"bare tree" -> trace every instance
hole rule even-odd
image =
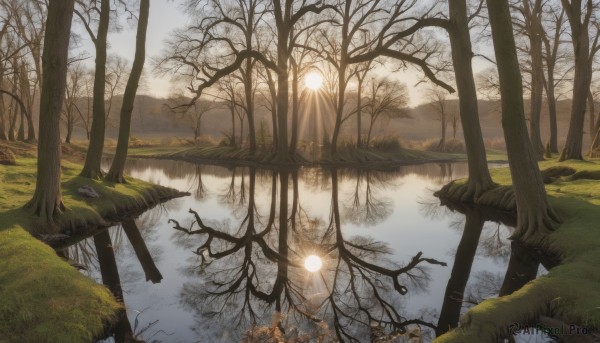
[[[566,0],[561,0],[564,9],[570,25],[574,56],[575,60],[571,117],[564,154],[560,159],[582,159],[582,153],[583,133],[585,113],[588,94],[591,82],[591,60],[599,48],[597,37],[593,42],[590,42],[590,28],[598,29],[594,14],[598,11],[599,2],[592,0],[574,0],[570,2]]]
[[[127,157],[132,113],[140,79],[145,61],[146,43],[146,36],[149,16],[150,0],[141,0],[137,27],[135,55],[131,71],[126,86],[120,113],[119,130],[118,140],[114,158],[106,178],[109,181],[121,183],[125,183],[124,172],[125,164]]]
[[[112,55],[107,58],[105,83],[106,81],[105,108],[105,128],[112,126],[111,117],[114,101],[116,96],[124,93],[129,77],[127,70],[126,71],[128,63],[126,59],[117,55]]]
[[[545,23],[542,38],[544,45],[543,57],[544,59],[546,76],[544,79],[544,86],[547,98],[549,112],[550,136],[549,143],[550,151],[554,153],[558,153],[557,112],[556,105],[558,96],[556,94],[557,89],[565,79],[567,72],[571,68],[560,68],[564,65],[567,64],[565,60],[567,56],[560,48],[566,30],[564,26],[564,8],[549,7],[546,11],[548,10],[547,19]]]
[[[65,91],[65,99],[63,109],[63,114],[62,118],[65,123],[67,131],[65,139],[65,143],[70,143],[75,126],[80,121],[80,117],[78,114],[77,102],[81,100],[84,96],[84,85],[85,80],[83,80],[85,71],[80,63],[69,65],[67,73],[67,83]]]
[[[529,71],[531,76],[530,87],[530,137],[534,150],[539,160],[543,159],[544,147],[541,137],[540,126],[544,81],[543,58],[543,47],[542,40],[544,29],[542,24],[543,4],[543,0],[523,0],[512,6],[521,16],[513,16],[513,24],[521,34],[527,37],[529,46],[525,49],[529,56]]]
[[[74,5],[74,0],[49,0],[47,26],[45,33],[45,43],[42,56],[42,61],[44,73],[40,102],[40,126],[41,130],[38,145],[38,155],[36,189],[31,200],[27,203],[26,207],[48,224],[46,231],[54,231],[57,227],[55,223],[56,218],[64,209],[61,192],[61,161],[60,116],[66,83],[68,50]]]
[[[438,151],[446,151],[445,143],[446,145],[446,131],[447,125],[449,121],[449,113],[448,106],[446,98],[448,93],[444,90],[443,90],[438,87],[432,86],[425,90],[425,95],[427,99],[430,103],[429,105],[434,111],[436,115],[436,120],[440,121],[441,129],[441,137],[437,147]]]
[[[79,3],[82,7],[82,11],[76,10],[75,12],[83,23],[85,28],[96,48],[95,70],[93,92],[93,98],[92,115],[93,119],[90,130],[90,139],[85,161],[81,176],[96,179],[102,177],[101,162],[104,147],[105,131],[105,104],[104,100],[106,85],[107,39],[110,16],[110,4],[111,0],[94,0],[92,3],[85,5]],[[95,12],[99,13],[98,26],[97,32],[95,34],[91,27]],[[99,12],[97,6],[99,2],[100,6]]]
[[[527,133],[524,115],[524,108],[521,77],[510,17],[508,0],[487,0],[490,21],[499,77],[502,102],[502,122],[510,167],[517,210],[518,223],[513,237],[532,244],[541,244],[545,239],[547,234],[556,228],[560,221],[557,215],[549,204],[536,157]]]
[[[365,142],[365,146],[369,146],[372,136],[372,130],[377,120],[384,116],[391,118],[408,117],[404,109],[408,102],[408,93],[406,85],[397,81],[392,80],[385,78],[376,79],[372,77],[366,96],[367,103],[365,109],[370,119],[367,137]]]

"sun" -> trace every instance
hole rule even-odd
[[[310,255],[305,259],[304,266],[309,272],[316,272],[320,270],[322,266],[322,262],[321,258],[315,255]]]
[[[323,78],[320,74],[313,72],[311,72],[304,77],[305,86],[309,89],[312,90],[316,90],[320,89],[323,83]]]

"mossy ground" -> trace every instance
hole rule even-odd
[[[29,234],[44,227],[22,207],[32,196],[35,186],[36,165],[35,150],[19,145],[11,146],[18,154],[16,167],[0,165],[0,342],[89,342],[104,332],[107,323],[113,322],[120,307],[107,288],[86,277],[57,256],[52,248]],[[155,202],[157,198],[168,193],[167,189],[137,180],[128,180],[129,184],[119,185],[76,177],[82,166],[63,160],[63,174],[62,179],[63,199],[67,209],[60,221],[62,228],[88,224],[102,224],[110,216]],[[92,183],[102,198],[86,200],[76,193],[80,185]]]
[[[486,300],[468,311],[461,320],[461,327],[437,338],[434,342],[495,342],[499,336],[505,336],[510,325],[514,323],[537,323],[538,316],[543,315],[558,318],[568,324],[575,324],[592,329],[600,328],[600,224],[600,181],[591,179],[581,179],[570,181],[570,177],[565,177],[545,186],[553,207],[562,216],[564,223],[548,237],[548,247],[562,257],[562,264],[551,269],[548,274],[532,281],[516,292],[508,296]],[[551,160],[540,162],[540,168],[544,169],[554,166],[566,166],[582,171],[600,172],[600,159],[594,159],[587,161],[574,161],[570,160],[559,163]],[[508,168],[491,170],[493,180],[501,185],[511,185],[511,178]]]

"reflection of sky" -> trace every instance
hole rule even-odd
[[[145,283],[143,272],[125,237],[121,242],[128,247],[116,251],[126,304],[131,322],[135,322],[136,311],[143,311],[139,316],[139,330],[155,320],[159,321],[142,335],[151,342],[150,336],[156,334],[152,339],[169,342],[187,342],[191,339],[218,341],[225,339],[222,335],[228,324],[211,326],[212,333],[193,326],[205,320],[182,308],[180,298],[183,285],[187,283],[196,284],[204,282],[197,276],[193,276],[185,269],[198,264],[196,257],[192,252],[203,240],[197,236],[189,237],[174,231],[167,222],[169,218],[177,219],[183,224],[189,224],[192,218],[187,209],[195,209],[207,224],[218,225],[228,220],[237,229],[247,203],[240,205],[227,204],[223,197],[231,183],[231,171],[224,168],[203,166],[202,180],[206,194],[200,201],[192,196],[174,200],[141,216],[141,222],[146,217],[155,217],[154,221],[140,228],[151,252],[160,252],[155,261],[164,278],[160,284]],[[392,301],[400,306],[407,318],[418,318],[425,313],[425,317],[436,324],[454,259],[454,255],[461,236],[463,215],[440,212],[436,216],[424,209],[426,203],[432,199],[432,192],[449,179],[441,180],[439,165],[427,165],[416,167],[408,167],[381,182],[372,182],[372,197],[377,200],[389,200],[392,209],[376,226],[368,227],[359,223],[354,224],[344,215],[351,203],[357,180],[349,173],[339,177],[339,198],[344,238],[348,240],[355,236],[366,236],[387,244],[393,254],[385,258],[402,265],[407,263],[421,250],[424,257],[446,262],[448,266],[426,265],[430,279],[426,291],[419,291],[407,284],[408,294]],[[186,163],[158,161],[134,161],[130,172],[132,176],[193,193],[198,185],[195,166]],[[310,170],[301,170],[299,183],[300,205],[313,218],[319,218],[326,226],[331,210],[331,180],[327,173],[316,177]],[[502,283],[508,258],[489,256],[478,249],[466,290],[483,287],[481,275],[492,275]],[[267,219],[271,198],[271,172],[261,173],[256,176],[256,202],[263,221]],[[455,165],[453,178],[465,177],[465,165]],[[494,224],[485,226],[481,238],[489,237],[498,226]],[[501,228],[502,242],[507,244],[508,229]],[[306,284],[307,288],[324,287],[314,280]],[[237,169],[235,183],[239,190],[241,170]],[[292,198],[291,181],[290,176],[289,202]],[[247,171],[245,187],[249,187]],[[153,214],[156,210],[163,213]]]

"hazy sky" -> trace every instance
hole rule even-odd
[[[145,75],[148,82],[147,90],[141,92],[157,97],[167,97],[172,86],[168,79],[155,77],[150,59],[159,55],[163,48],[164,42],[174,29],[184,27],[189,20],[176,2],[165,0],[156,0],[151,3],[149,23],[147,37],[147,57],[145,67]],[[116,54],[126,59],[131,63],[134,57],[135,45],[136,23],[123,22],[121,32],[109,32],[109,55]],[[425,101],[420,97],[424,84],[415,87],[421,76],[413,67],[407,71],[390,74],[385,68],[380,68],[378,73],[384,76],[396,78],[407,85],[410,92],[409,106],[415,106]],[[95,51],[89,38],[78,18],[73,28],[82,38],[81,49],[86,51],[88,56],[92,56],[88,62],[93,66]],[[474,68],[477,72],[490,65],[479,60],[474,61]]]

